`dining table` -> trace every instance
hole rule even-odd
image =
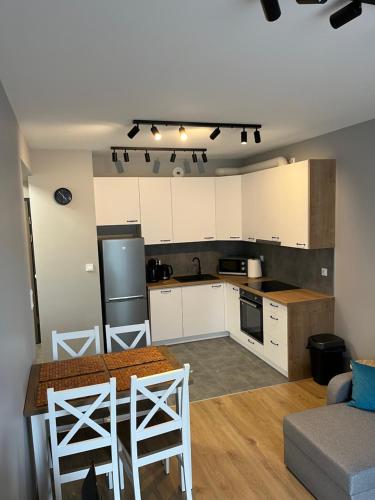
[[[26,417],[31,438],[37,490],[39,500],[49,500],[53,498],[51,481],[48,435],[48,412],[47,389],[52,387],[56,390],[64,390],[108,382],[111,377],[116,377],[116,408],[122,407],[130,403],[130,380],[133,375],[140,377],[152,375],[182,368],[182,364],[174,357],[167,346],[150,346],[118,352],[81,357],[32,365],[30,372],[24,408],[24,416]],[[79,400],[74,403],[83,411],[88,404],[87,400]],[[63,416],[68,414],[62,409],[58,415]],[[160,387],[155,387],[155,392],[161,391]]]

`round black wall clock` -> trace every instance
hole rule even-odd
[[[72,200],[72,195],[71,191],[67,188],[61,187],[56,190],[54,194],[54,198],[57,203],[61,205],[68,205]]]

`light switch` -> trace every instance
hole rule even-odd
[[[90,263],[86,264],[85,268],[86,272],[93,272],[94,270],[94,264]]]
[[[325,277],[329,276],[328,275],[328,269],[326,268],[321,268],[321,275]]]

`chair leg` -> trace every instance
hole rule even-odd
[[[181,455],[179,456],[180,466],[180,487],[182,492],[185,492],[186,490],[185,477],[184,470],[183,455]]]
[[[132,470],[133,480],[134,496],[135,500],[141,500],[140,480],[139,475],[139,468],[133,465]]]
[[[167,459],[163,460],[163,462],[165,473],[167,476],[170,472],[170,460],[168,457]]]
[[[119,471],[120,485],[120,489],[123,490],[125,489],[124,472],[124,466],[122,461],[120,457],[119,459]]]

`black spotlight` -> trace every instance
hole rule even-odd
[[[281,12],[278,0],[261,0],[261,2],[265,17],[267,21],[271,22],[275,21],[280,17],[281,13]]]
[[[339,28],[361,15],[362,11],[361,3],[357,1],[354,1],[349,4],[345,6],[330,16],[330,22],[331,26],[335,29]]]
[[[150,161],[150,156],[147,150],[145,153],[145,160],[148,164],[151,160]]]
[[[174,151],[171,155],[170,160],[170,162],[174,163],[176,159],[176,154]]]
[[[244,128],[243,131],[241,133],[241,144],[247,144],[247,132]]]
[[[202,152],[202,160],[204,163],[208,163],[206,162],[208,161],[207,156],[205,152]]]
[[[152,124],[151,131],[154,137],[154,139],[158,141],[161,140],[161,135],[157,127],[153,125]]]
[[[127,151],[124,151],[124,155],[122,156],[124,156],[124,160],[125,162],[129,162],[129,155]]]
[[[193,163],[197,163],[197,160],[198,162],[197,156],[195,152],[193,152],[192,157]]]
[[[112,153],[112,162],[116,163],[118,161],[118,157],[117,152],[113,150]]]
[[[137,135],[140,130],[139,125],[137,124],[132,127],[132,128],[127,134],[130,139],[132,139]]]
[[[256,144],[261,143],[261,137],[260,133],[258,129],[257,128],[254,132],[254,140]]]
[[[219,127],[215,128],[213,132],[210,134],[210,138],[211,140],[215,140],[220,134],[221,132]]]

